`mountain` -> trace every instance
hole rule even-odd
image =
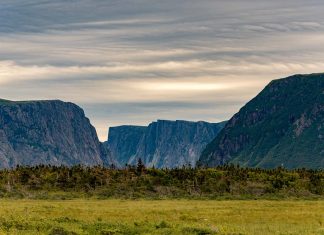
[[[58,101],[32,101],[16,102],[4,100],[0,100],[0,168],[4,168],[13,167],[17,165],[37,165],[41,164],[62,165],[73,165],[77,164],[90,165],[95,165],[110,164],[112,160],[107,150],[99,141],[95,130],[86,117],[82,109],[75,104]]]
[[[200,158],[200,162],[204,165],[209,166],[215,166],[228,162],[237,163],[244,166],[254,167],[271,168],[282,166],[289,168],[307,167],[308,168],[324,168],[324,74],[311,74],[309,75],[297,75],[286,78],[273,81],[262,90],[262,92],[249,102],[236,114],[231,118],[218,136],[209,144],[203,152]]]
[[[135,155],[137,150],[138,145],[147,128],[147,127],[143,126],[139,126],[123,125],[125,126],[109,127],[108,140],[106,144],[112,155],[112,156],[116,161],[120,167],[126,166],[124,165],[129,163],[128,162],[131,156]]]
[[[203,149],[218,133],[224,127],[224,122],[220,123],[195,122],[183,121],[175,121],[159,120],[156,122],[152,122],[148,127],[136,126],[127,126],[113,127],[109,129],[109,134],[107,143],[106,143],[113,157],[119,160],[120,166],[127,164],[135,165],[140,157],[146,166],[154,166],[158,168],[172,168],[179,167],[190,164],[194,167]]]

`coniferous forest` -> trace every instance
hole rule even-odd
[[[108,168],[99,166],[94,167],[76,166],[71,167],[59,166],[47,166],[43,165],[32,167],[26,167],[18,166],[13,169],[0,170],[0,197],[5,198],[64,199],[91,197],[104,199],[109,198],[150,198],[154,199],[173,198],[240,199],[251,199],[308,198],[322,198],[324,194],[324,170],[318,170],[302,169],[288,170],[281,167],[274,169],[242,168],[233,164],[220,166],[213,168],[185,167],[173,169],[164,169],[146,168],[140,160],[136,166],[127,166],[123,169],[117,169],[113,166]]]

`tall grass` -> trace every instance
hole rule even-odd
[[[270,235],[289,234],[294,235],[309,234],[324,234],[324,200],[304,201],[300,200],[292,201],[277,201],[257,200],[233,201],[191,200],[78,200],[55,201],[45,200],[0,200],[0,234],[228,234],[256,234]]]

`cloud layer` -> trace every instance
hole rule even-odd
[[[324,4],[322,0],[288,0],[284,1],[248,0],[179,0],[175,1],[127,0],[71,0],[67,1],[3,0],[0,4],[0,90],[1,98],[17,100],[34,99],[61,99],[75,102],[83,107],[97,129],[99,135],[102,140],[106,139],[108,126],[123,124],[145,124],[156,119],[179,119],[219,121],[229,118],[246,102],[260,91],[270,80],[298,73],[324,72]]]

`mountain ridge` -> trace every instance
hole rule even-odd
[[[95,128],[91,125],[90,120],[86,117],[82,108],[70,102],[64,102],[60,100],[46,100],[20,101],[0,100],[0,168],[5,168],[14,167],[17,165],[37,165],[41,164],[62,165],[74,165],[78,164],[87,165],[96,165],[109,164],[112,160],[107,149],[99,142]]]
[[[310,74],[308,75],[294,75],[286,78],[273,80],[254,98],[239,110],[230,120],[218,136],[209,144],[203,152],[200,158],[200,162],[204,165],[209,166],[214,166],[230,162],[236,163],[250,167],[260,167],[271,168],[279,166],[284,166],[290,168],[305,167],[316,168],[324,166],[324,144],[321,136],[324,136],[322,122],[323,124],[324,98],[324,74]],[[313,146],[311,149],[309,145]]]
[[[217,135],[218,131],[223,127],[224,123],[210,123],[202,121],[194,122],[195,121],[175,120],[176,121],[158,119],[158,120],[151,123],[146,127],[140,126],[135,130],[136,126],[125,125],[117,127],[113,127],[112,132],[109,130],[108,142],[106,143],[112,154],[116,158],[121,162],[120,166],[122,167],[126,164],[135,165],[140,157],[146,166],[150,167],[154,166],[160,168],[169,168],[180,167],[184,165],[195,165],[202,149],[213,137]],[[114,136],[125,132],[125,130],[129,132],[122,137]],[[120,140],[124,138],[122,143],[117,143],[113,140]],[[125,147],[125,142],[128,143],[129,148]],[[114,133],[114,130],[118,130],[120,133]]]

